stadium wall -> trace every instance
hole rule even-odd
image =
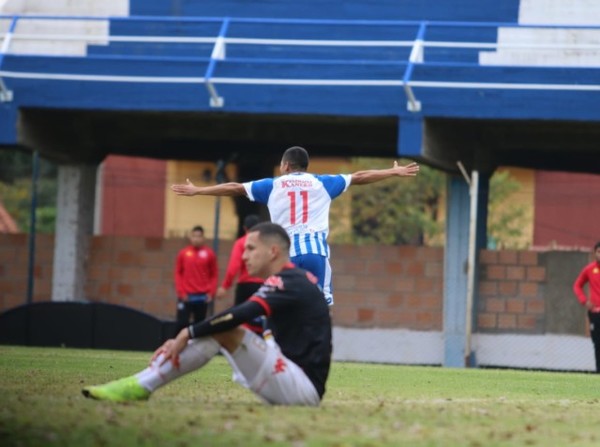
[[[294,1],[286,0],[254,2],[243,0],[223,0],[219,1],[187,0],[130,0],[130,15],[194,16],[231,16],[234,10],[237,17],[294,18],[327,19],[359,19],[416,20],[497,21],[516,21],[519,13],[519,0],[505,0],[501,2],[493,0],[455,0],[451,2],[444,0],[379,0],[375,1],[353,0],[312,0]]]
[[[133,234],[146,237],[164,234],[165,216],[165,178],[168,161],[137,157],[126,157],[113,155],[106,158],[100,170],[100,176],[101,188],[96,188],[100,195],[99,206],[101,211],[96,233],[126,236]]]
[[[600,175],[596,175],[564,172],[536,171],[535,176],[535,203],[534,236],[533,242],[534,246],[584,247],[590,249],[600,238],[598,227],[600,220],[600,207],[594,205],[600,194]]]
[[[339,360],[418,364],[441,364],[443,359],[442,307],[443,299],[443,248],[407,246],[366,246],[334,245],[332,263],[335,274],[335,304],[332,309],[334,324],[334,356]],[[571,286],[580,268],[592,258],[586,252],[489,251],[480,252],[481,271],[473,345],[480,365],[521,367],[527,368],[593,370],[593,359],[584,312],[573,296]],[[92,239],[89,259],[83,260],[87,272],[86,295],[76,299],[123,306],[171,321],[174,315],[173,264],[176,253],[186,242],[181,238],[160,238],[96,236]],[[28,260],[28,239],[26,234],[0,234],[0,312],[26,303]],[[34,303],[51,300],[54,240],[53,235],[37,235],[36,248]],[[220,241],[218,255],[222,279],[231,247],[232,241]],[[232,303],[232,295],[216,303],[215,310],[219,311]]]

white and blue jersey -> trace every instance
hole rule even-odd
[[[250,200],[267,205],[272,222],[281,225],[287,232],[291,239],[290,257],[308,254],[315,254],[329,258],[329,248],[327,242],[327,238],[329,231],[329,213],[331,201],[347,190],[351,180],[351,175],[318,175],[301,172],[297,172],[274,178],[270,178],[244,183],[243,185]]]

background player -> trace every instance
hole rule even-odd
[[[250,389],[267,403],[283,405],[318,405],[324,393],[331,360],[331,323],[329,311],[315,277],[307,271],[294,267],[289,260],[290,239],[284,229],[276,224],[265,222],[256,226],[248,233],[243,257],[250,274],[267,278],[258,292],[245,302],[206,320],[183,329],[175,339],[168,340],[156,351],[149,367],[135,375],[114,381],[104,385],[85,387],[82,391],[86,397],[121,402],[147,399],[153,391],[186,373],[202,367],[223,348],[223,352],[243,385]],[[240,325],[261,315],[266,315],[273,333],[275,342],[269,342]]]
[[[597,242],[593,249],[595,260],[589,264],[585,266],[574,283],[573,290],[577,298],[582,305],[586,307],[588,313],[590,332],[591,338],[594,346],[596,366],[596,372],[600,374],[600,242]],[[589,299],[583,288],[585,284],[589,284]]]
[[[216,298],[222,298],[231,287],[236,277],[238,278],[235,290],[234,305],[238,305],[245,301],[255,293],[260,287],[263,282],[263,278],[249,275],[245,264],[242,259],[244,250],[245,243],[249,229],[259,223],[259,217],[253,214],[246,216],[243,223],[243,227],[245,234],[236,240],[232,248],[225,276],[221,286],[217,289]],[[263,332],[263,317],[247,325],[251,330],[259,334]]]
[[[350,185],[362,185],[376,182],[393,177],[416,176],[420,168],[415,162],[402,167],[394,161],[393,168],[359,171],[352,174],[318,175],[308,173],[309,155],[303,147],[293,146],[284,152],[280,165],[281,176],[242,183],[231,182],[207,187],[197,187],[188,179],[186,183],[173,185],[172,190],[179,195],[247,196],[249,200],[266,204],[269,210],[271,220],[286,229],[292,242],[290,255],[293,263],[313,273],[318,279],[329,305],[333,304],[329,258],[330,253],[327,239],[329,232],[329,212],[331,201],[347,190]]]
[[[191,317],[194,322],[203,321],[206,317],[209,302],[214,297],[217,288],[218,274],[217,258],[213,250],[205,245],[204,230],[202,226],[196,226],[191,230],[189,240],[191,244],[180,250],[176,258],[174,277],[177,296],[177,324],[179,329],[188,325]]]

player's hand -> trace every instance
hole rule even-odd
[[[416,176],[420,170],[420,166],[414,162],[408,164],[404,166],[398,165],[398,161],[394,161],[393,169],[396,171],[396,175],[401,176]]]
[[[179,368],[179,355],[186,346],[189,339],[189,336],[187,328],[183,328],[176,338],[167,340],[164,344],[155,351],[151,360],[151,363],[155,361],[162,353],[163,357],[159,365],[161,366],[170,360],[176,368]]]
[[[188,196],[192,196],[196,195],[197,189],[197,187],[188,179],[186,179],[186,184],[172,184],[171,189],[178,195]]]
[[[216,290],[215,298],[220,299],[224,297],[227,291],[224,287],[218,287],[217,292]]]
[[[586,309],[591,311],[592,310],[593,310],[595,306],[594,305],[589,299],[588,301],[586,301],[585,305]]]

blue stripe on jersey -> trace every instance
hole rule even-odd
[[[252,182],[251,191],[255,201],[259,203],[267,204],[273,187],[273,178],[266,178]]]
[[[318,251],[316,251],[316,247],[314,246],[313,241],[311,237],[311,234],[307,233],[304,236],[304,243],[306,248],[305,249],[304,253],[318,253]]]
[[[302,251],[300,245],[300,235],[298,234],[294,234],[293,236],[292,253],[290,253],[291,256],[295,256],[302,253]]]
[[[319,233],[318,236],[318,242],[320,246],[320,250],[319,251],[323,253],[326,257],[329,257],[329,248],[326,239],[325,233]]]
[[[326,190],[331,198],[333,199],[337,197],[344,192],[347,187],[345,179],[342,175],[317,175],[316,177],[322,182]]]
[[[291,239],[290,256],[292,257],[307,254],[315,254],[326,257],[329,257],[329,249],[324,231],[316,233],[294,234]]]

